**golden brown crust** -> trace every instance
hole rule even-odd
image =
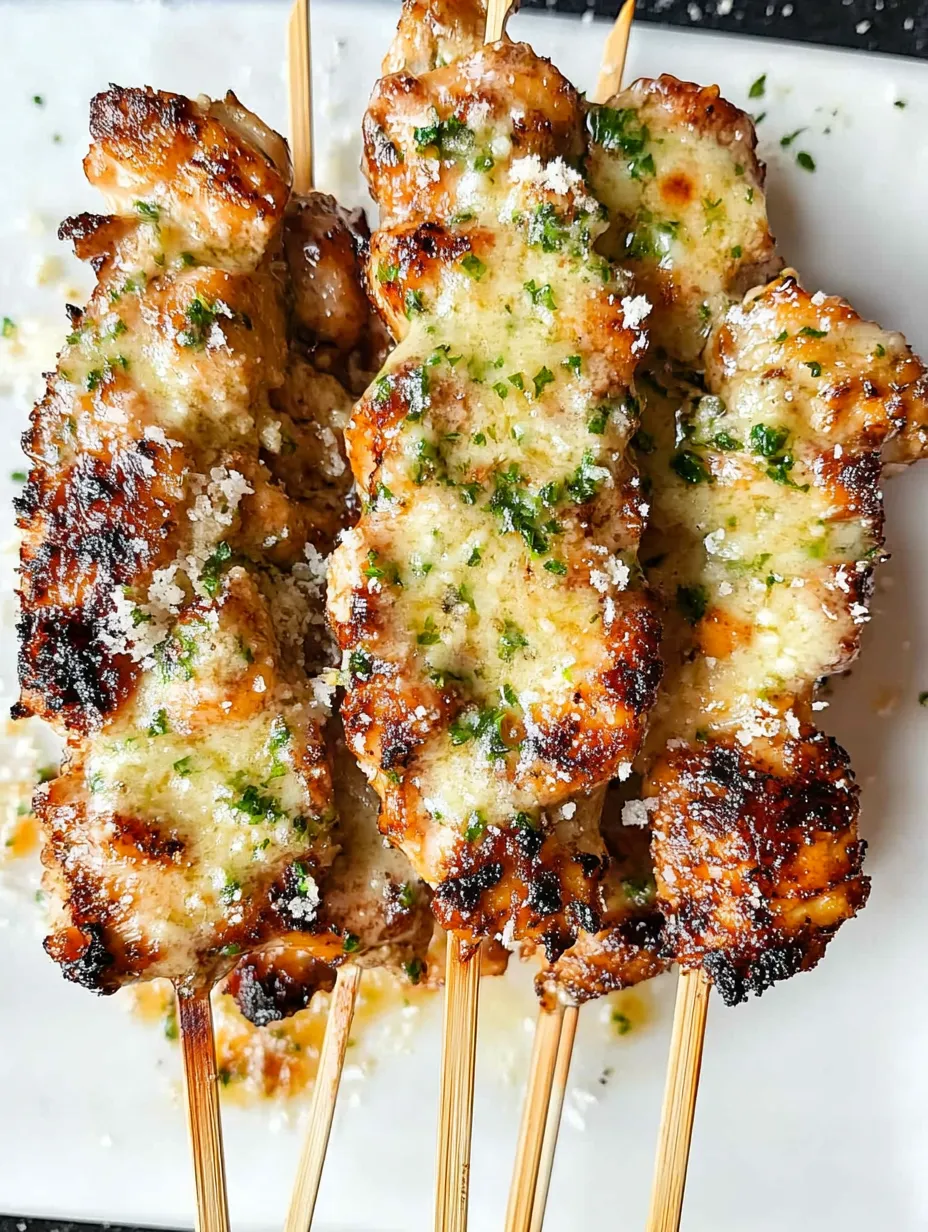
[[[703,967],[728,1004],[736,1004],[752,993],[759,995],[774,982],[815,966],[838,927],[866,904],[870,883],[860,870],[866,844],[857,838],[858,793],[845,752],[830,738],[806,725],[801,737],[755,742],[747,749],[731,739],[673,748],[660,758],[650,773],[648,788],[658,806],[651,812],[654,855],[660,901],[666,917],[665,940],[676,961],[687,967]]]

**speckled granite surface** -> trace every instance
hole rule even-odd
[[[640,20],[694,28],[722,30],[928,58],[928,0],[753,0],[638,0],[636,12]],[[524,7],[582,14],[589,11],[599,15],[616,15],[622,0],[523,0]]]

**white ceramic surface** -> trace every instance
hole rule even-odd
[[[842,931],[820,968],[733,1012],[712,1004],[684,1222],[687,1232],[915,1232],[928,1227],[928,1079],[924,961],[928,712],[916,700],[928,683],[928,574],[922,573],[928,504],[928,469],[893,480],[886,495],[891,563],[884,568],[861,664],[836,689],[823,723],[849,748],[864,790],[863,830],[870,842],[871,905]],[[906,331],[914,346],[928,353],[928,226],[928,67],[914,62],[650,27],[635,27],[628,74],[667,72],[720,85],[741,105],[752,80],[767,72],[760,151],[769,162],[770,212],[784,252],[808,285],[847,295],[861,311]],[[29,879],[17,870],[0,881],[0,1211],[190,1225],[192,1185],[177,1087],[178,1057],[153,1028],[65,983],[42,953]],[[166,4],[106,0],[0,1],[0,140],[0,315],[51,321],[64,333],[60,285],[34,286],[37,262],[60,250],[50,226],[69,213],[98,207],[80,172],[89,96],[110,81],[216,94],[229,86],[274,125],[285,126],[284,43],[286,7],[276,0]],[[613,1042],[595,1007],[585,1010],[546,1227],[557,1232],[588,1226],[637,1229],[644,1223],[674,984],[666,978],[654,990],[655,1023]],[[437,1004],[412,1031],[406,1052],[369,1041],[364,1082],[349,1076],[335,1125],[318,1222],[331,1232],[425,1229],[430,1226],[438,1056]],[[394,3],[313,0],[319,185],[360,201],[357,124],[394,18]],[[500,1229],[515,1137],[532,1004],[524,977],[511,988],[488,991],[478,1069],[471,1228],[478,1232]],[[225,1124],[233,1223],[241,1230],[279,1227],[296,1161],[298,1136],[278,1111],[228,1109]],[[512,25],[584,88],[594,82],[606,25],[525,14]],[[0,393],[2,529],[9,532],[7,471],[21,466],[16,441],[26,418],[22,399]],[[4,603],[3,692],[12,690],[8,603]],[[38,364],[52,360],[57,337],[40,333],[35,349]],[[819,169],[812,175],[794,163],[798,147],[812,152]],[[792,148],[780,148],[780,136],[808,125]]]

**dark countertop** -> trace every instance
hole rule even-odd
[[[928,0],[791,0],[642,0],[637,0],[637,20],[698,29],[720,30],[911,56],[928,59]],[[0,1215],[0,1232],[132,1232],[117,1225],[89,1225]],[[616,16],[622,0],[523,0],[524,7],[580,14],[591,10],[598,16]]]
[[[720,30],[919,57],[928,59],[928,0],[637,0],[635,19],[697,29]],[[616,16],[622,0],[523,0],[524,7],[580,14],[589,11],[601,16]]]

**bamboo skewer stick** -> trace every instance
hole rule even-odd
[[[540,1011],[537,1021],[522,1120],[520,1125],[517,1151],[506,1216],[505,1232],[527,1232],[531,1217],[552,1090],[565,1009],[559,1005],[554,1011]]]
[[[480,970],[479,949],[467,959],[462,955],[462,941],[453,933],[448,936],[442,1052],[435,1215],[435,1232],[467,1232],[478,1000]]]
[[[305,194],[313,188],[312,100],[310,20],[309,0],[295,0],[290,15],[288,30],[288,70],[290,125],[290,141],[293,163],[293,188],[296,193]]]
[[[485,32],[485,43],[491,43],[499,41],[503,36],[505,25],[513,0],[489,0]]]
[[[623,77],[631,29],[635,11],[635,0],[625,0],[607,39],[604,49],[600,72],[592,98],[595,103],[603,103],[619,91]]]
[[[506,1232],[541,1232],[543,1224],[573,1047],[578,1023],[579,1007],[569,1005],[553,1022],[545,1011],[540,1011],[516,1158],[507,1214]],[[595,102],[603,103],[621,88],[636,0],[625,0],[606,41],[601,68],[593,98]],[[539,1109],[547,1109],[546,1116],[542,1119]]]
[[[197,1207],[196,1232],[229,1232],[229,1222],[212,1014],[209,988],[189,994],[178,989],[176,993],[185,1079],[185,1100],[194,1167]]]
[[[306,1232],[311,1227],[335,1111],[346,1050],[355,1009],[362,969],[353,964],[339,968],[331,1003],[315,1082],[310,1120],[298,1167],[297,1179],[285,1223],[285,1232]]]
[[[538,1180],[534,1197],[529,1232],[542,1232],[546,1207],[560,1126],[579,1014],[579,1006],[568,1006],[564,1012],[552,1084],[552,1092],[546,1117]]]
[[[710,985],[702,970],[684,971],[679,976],[669,1058],[656,1157],[647,1232],[679,1232],[703,1049]]]

